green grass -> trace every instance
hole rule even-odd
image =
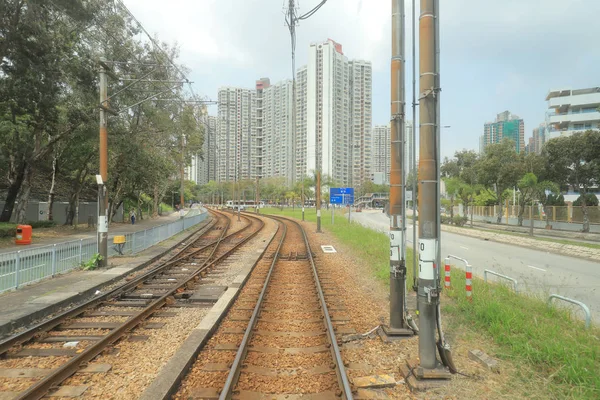
[[[444,311],[460,319],[463,323],[491,336],[500,349],[499,357],[513,361],[517,364],[524,363],[539,373],[541,377],[547,381],[547,388],[554,398],[570,398],[585,399],[600,398],[600,329],[594,327],[589,330],[584,329],[584,323],[573,318],[567,310],[547,306],[543,299],[515,294],[508,286],[492,284],[487,284],[480,279],[473,279],[473,301],[467,301],[463,290],[449,291],[448,296],[454,300],[444,305]],[[462,270],[452,269],[452,285],[456,288],[463,288],[465,284],[465,275]],[[525,380],[531,377],[521,376]]]
[[[383,282],[389,284],[389,251],[390,251],[388,235],[380,232],[376,232],[359,224],[348,222],[347,215],[342,214],[342,211],[338,209],[335,214],[335,221],[333,225],[331,223],[331,210],[323,210],[321,218],[322,226],[322,230],[330,232],[343,243],[353,248],[358,256],[363,260],[367,260],[375,277]],[[279,208],[267,208],[260,211],[266,214],[281,215],[301,219],[301,210],[297,209],[293,210],[285,207],[282,212]],[[413,257],[412,250],[408,247],[407,256],[407,285],[411,286],[413,281],[412,264]],[[316,222],[316,212],[314,208],[305,208],[305,221]]]
[[[487,231],[507,235],[527,238],[541,241],[550,242],[561,244],[577,246],[595,249],[600,249],[600,244],[596,244],[592,243],[582,242],[560,239],[549,238],[545,237],[534,236],[532,237],[528,235],[515,232],[494,229],[480,228],[471,228],[466,226],[462,229],[470,229],[483,231]]]
[[[461,324],[489,337],[498,345],[498,357],[512,362],[517,368],[523,364],[528,370],[537,372],[537,377],[519,373],[516,378],[540,388],[536,398],[549,392],[550,398],[565,399],[600,399],[600,328],[585,330],[582,322],[572,318],[567,311],[549,307],[541,299],[517,295],[505,286],[485,283],[480,279],[473,279],[473,302],[465,300],[464,290],[448,291],[448,301],[443,302],[443,313],[453,318],[454,323]],[[389,283],[389,240],[387,236],[357,224],[349,224],[346,217],[339,213],[335,217],[335,224],[331,225],[330,211],[322,211],[322,229],[331,233],[341,241],[355,250],[357,257],[371,265],[374,277],[384,282]],[[452,283],[454,288],[465,288],[465,273],[457,268],[452,269]],[[265,209],[263,213],[301,218],[300,210]],[[408,253],[408,285],[412,284],[412,252]],[[316,222],[315,209],[306,209],[305,220]]]

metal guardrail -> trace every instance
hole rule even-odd
[[[42,280],[71,270],[78,267],[83,263],[91,259],[97,252],[97,238],[88,238],[39,247],[0,254],[0,293]],[[193,208],[184,218],[148,229],[126,234],[126,242],[121,251],[125,255],[132,255],[140,252],[185,230],[205,220],[209,214]],[[109,245],[109,257],[119,255],[118,248]]]
[[[508,276],[489,270],[485,269],[487,270],[484,270],[484,280],[487,284],[487,275],[488,273],[513,282],[514,286],[514,289],[515,293],[518,293],[518,284],[517,280]]]
[[[580,306],[583,310],[586,316],[585,325],[585,329],[590,328],[591,324],[591,314],[590,310],[587,305],[579,301],[565,297],[555,294],[551,294],[548,299],[548,305],[550,306],[552,302],[552,299],[555,298],[561,300]]]

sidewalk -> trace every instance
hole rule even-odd
[[[17,290],[0,294],[0,337],[17,328],[24,326],[58,311],[66,306],[82,302],[95,296],[96,291],[120,279],[131,272],[143,268],[164,257],[165,260],[172,257],[181,241],[185,242],[197,232],[202,232],[211,219],[207,218],[206,220],[193,227],[143,251],[134,256],[112,257],[108,260],[109,268],[103,270],[89,271],[76,270],[50,279],[22,287]]]
[[[97,238],[97,233],[95,228],[83,228],[76,230],[71,227],[58,226],[56,236],[52,235],[54,231],[51,229],[45,228],[33,231],[32,245],[17,245],[12,241],[4,247],[0,248],[0,254],[21,250],[31,249],[80,239]],[[148,229],[178,220],[179,216],[178,212],[174,212],[154,219],[145,219],[133,225],[125,223],[112,223],[109,227],[109,241],[116,235],[123,235]],[[51,236],[47,236],[49,232]]]

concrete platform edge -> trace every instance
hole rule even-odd
[[[242,283],[233,287],[229,287],[196,328],[194,328],[188,337],[169,360],[146,390],[141,395],[138,400],[168,400],[176,392],[182,380],[192,366],[198,354],[217,329],[220,323],[236,300],[255,267],[265,255],[268,248],[276,235],[276,230],[267,242],[263,252],[257,257],[253,265],[235,279],[237,281],[241,279]]]
[[[181,242],[187,240],[194,235],[200,233],[201,230],[206,227],[211,220],[211,216],[201,223],[202,226],[196,229],[188,235],[178,241],[164,251],[143,262],[125,273],[115,276],[101,284],[97,285],[75,295],[55,303],[51,304],[32,313],[28,314],[4,324],[0,326],[0,338],[14,330],[25,326],[37,320],[40,320],[47,315],[55,312],[71,304],[78,304],[87,300],[94,295],[96,291],[123,278],[123,276],[142,269],[163,257],[178,246]],[[151,246],[147,251],[152,249]]]

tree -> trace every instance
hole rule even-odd
[[[555,182],[564,182],[572,187],[582,195],[582,199],[581,204],[583,216],[583,223],[582,232],[589,232],[590,226],[588,208],[588,204],[585,200],[590,188],[598,183],[600,174],[600,132],[596,131],[587,131],[583,133],[576,133],[571,136],[565,137],[561,137],[550,140],[546,143],[543,150],[546,155],[546,169]]]
[[[459,195],[460,188],[463,183],[461,179],[457,177],[448,178],[443,178],[445,185],[446,189],[446,193],[449,197],[450,203],[450,216],[453,221],[454,216],[454,212],[455,198]]]
[[[509,139],[505,138],[502,142],[487,146],[484,155],[477,163],[476,168],[480,183],[495,191],[496,201],[498,206],[497,223],[501,223],[503,194],[505,190],[514,187],[524,172],[524,164],[522,161],[522,155],[517,154],[515,150],[515,143]]]

